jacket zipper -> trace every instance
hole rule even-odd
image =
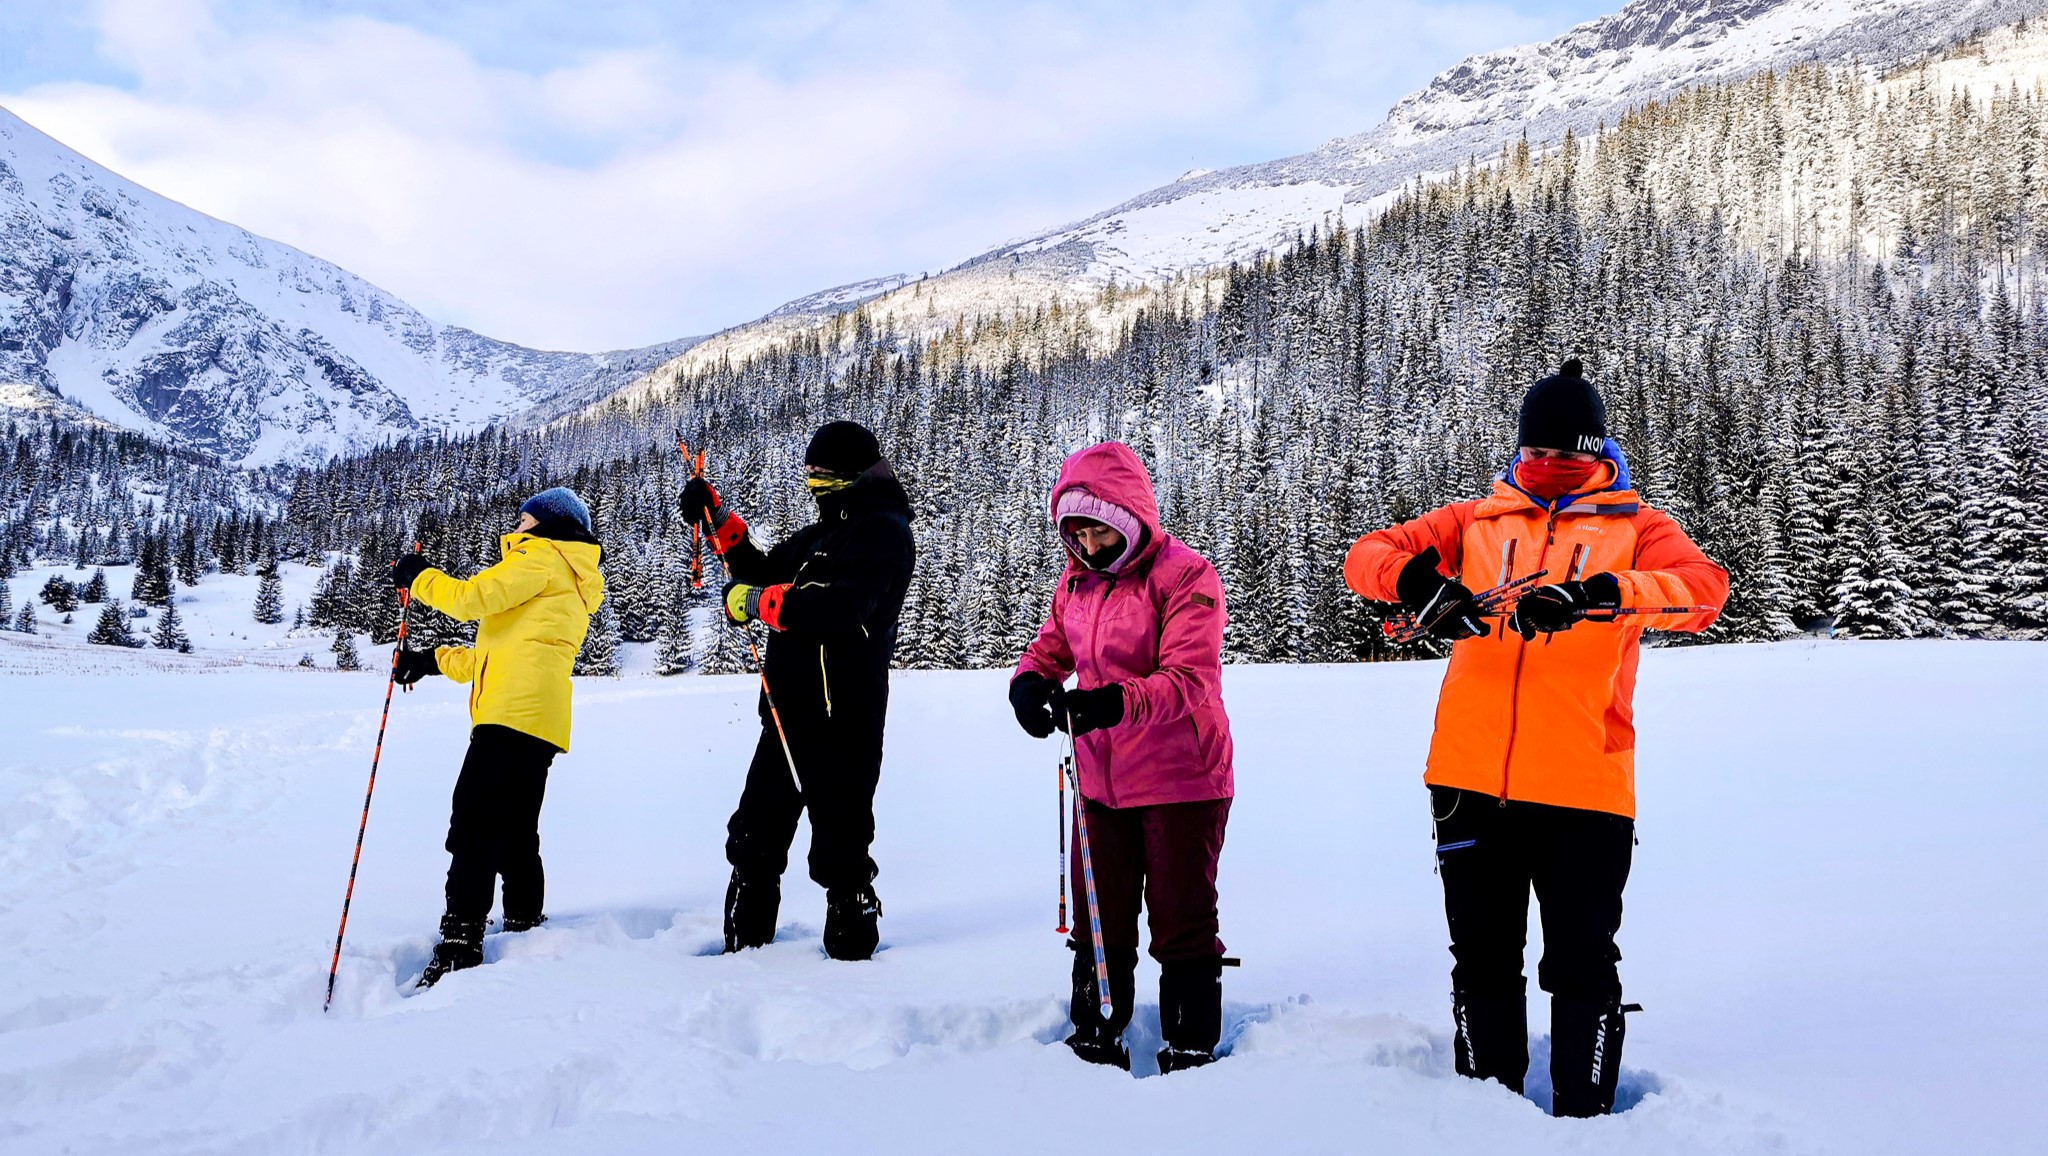
[[[1517,635],[1518,648],[1511,686],[1509,733],[1503,761],[1502,785],[1498,805],[1504,809],[1509,799],[1512,756],[1518,727],[1519,705],[1519,690],[1524,662],[1529,643]],[[1549,516],[1546,529],[1546,538],[1536,563],[1536,570],[1542,570],[1546,564],[1549,548],[1554,544],[1558,513],[1553,510]],[[1508,629],[1508,620],[1503,619],[1502,629]]]
[[[829,686],[829,675],[827,671],[827,658],[825,645],[820,642],[819,653],[819,658],[824,705],[829,720],[833,715],[833,709]]]
[[[1095,665],[1098,671],[1104,670],[1105,665],[1102,653],[1102,640],[1101,615],[1115,588],[1118,576],[1113,574],[1107,577],[1103,596],[1094,616],[1093,631]],[[1106,749],[1103,754],[1101,771],[1106,798],[1100,801],[1109,806],[1115,806],[1113,789],[1110,779],[1111,753]]]

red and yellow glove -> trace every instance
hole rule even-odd
[[[780,617],[790,584],[782,584],[763,587],[734,582],[727,585],[724,592],[724,608],[729,621],[742,626],[757,620],[776,630],[781,630]]]

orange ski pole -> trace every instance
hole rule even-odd
[[[803,787],[797,772],[785,729],[774,700],[765,672],[765,666],[758,648],[750,631],[739,628],[745,637],[757,667],[764,697],[769,707],[795,788],[799,796],[803,796]]]
[[[691,585],[693,589],[702,589],[704,584],[704,569],[702,551],[702,520],[692,525]],[[679,441],[679,447],[687,463],[693,466],[693,478],[703,478],[706,462],[706,452],[700,447],[693,459],[686,442]]]
[[[371,805],[399,664],[408,630],[410,597],[408,588],[396,591],[401,608],[391,666],[366,794],[345,895],[322,1011],[330,1010],[338,973],[339,961]],[[421,543],[415,542],[414,554],[421,552]]]

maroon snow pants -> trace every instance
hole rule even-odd
[[[1084,801],[1105,951],[1127,950],[1134,961],[1138,943],[1138,918],[1141,900],[1149,922],[1151,955],[1160,963],[1208,961],[1225,954],[1219,935],[1217,871],[1231,800],[1227,799],[1114,809],[1091,800]],[[1085,892],[1081,886],[1078,825],[1074,837],[1075,900],[1079,906],[1075,939],[1084,951],[1089,950]]]

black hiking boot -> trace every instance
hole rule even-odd
[[[1499,992],[1454,992],[1454,1053],[1456,1070],[1460,1075],[1479,1080],[1494,1080],[1521,1095],[1529,1062],[1526,999],[1522,990]]]
[[[1122,1038],[1135,1002],[1135,969],[1138,955],[1135,949],[1110,949],[1106,954],[1112,1010],[1106,1019],[1101,1010],[1092,948],[1074,940],[1068,941],[1075,954],[1071,975],[1070,1017],[1076,1031],[1064,1042],[1081,1060],[1129,1071],[1131,1063],[1129,1051]]]
[[[1636,1005],[1621,1005],[1618,1000],[1593,1000],[1553,995],[1551,1002],[1551,1069],[1554,1117],[1594,1117],[1611,1113],[1616,1093],[1624,1038],[1626,1012],[1641,1009]]]
[[[825,951],[830,958],[843,961],[859,961],[871,959],[879,941],[878,921],[883,913],[879,899],[870,884],[850,889],[832,889],[827,896],[827,909],[823,939]]]
[[[1157,1054],[1161,1074],[1204,1066],[1215,1061],[1214,1051],[1221,1037],[1221,960],[1175,961],[1163,963],[1160,985],[1161,1032],[1166,1046]]]
[[[1120,1036],[1109,1036],[1100,1026],[1079,1030],[1065,1041],[1066,1046],[1079,1058],[1089,1063],[1112,1067],[1128,1072],[1131,1067],[1130,1052]]]
[[[417,990],[430,988],[450,972],[477,967],[483,962],[483,940],[485,925],[484,920],[466,920],[453,915],[444,915],[440,923],[440,940],[418,982]]]
[[[773,940],[779,911],[780,891],[779,878],[748,878],[735,868],[729,883],[724,906],[724,952],[729,953],[765,946]]]
[[[544,913],[530,917],[508,915],[503,919],[502,930],[509,933],[519,933],[529,931],[541,926],[548,922],[548,918]]]

